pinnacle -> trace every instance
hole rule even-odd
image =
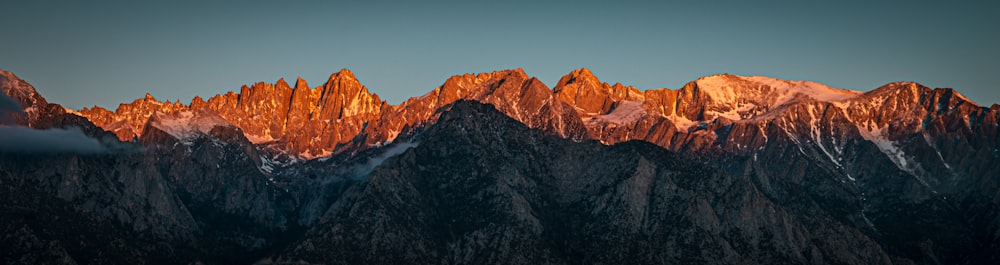
[[[569,75],[575,77],[582,77],[595,78],[595,77],[591,71],[587,68],[583,67],[578,69],[571,71]]]
[[[281,87],[285,88],[289,87],[287,82],[286,82],[284,78],[278,78],[280,79],[276,81],[275,86],[276,87]]]
[[[510,69],[498,71],[493,72],[496,73],[500,73],[504,75],[511,76],[518,76],[527,78],[528,76],[522,68],[517,68],[513,69]]]
[[[914,93],[921,88],[925,86],[916,82],[910,81],[898,81],[896,82],[892,82],[875,89],[873,92],[880,93],[883,91],[903,91],[905,90],[914,91]]]
[[[556,86],[558,88],[571,84],[580,83],[591,83],[600,86],[601,82],[588,68],[584,67],[582,68],[576,69],[561,78],[560,79]]]
[[[353,73],[348,69],[344,68],[339,71],[331,74],[328,80],[328,83],[337,79],[357,80]]]
[[[307,82],[303,79],[301,77],[297,77],[296,83],[294,89],[307,88],[305,89],[309,88]]]
[[[343,68],[337,73],[342,76],[354,78],[355,77],[353,73],[353,72],[346,68]]]

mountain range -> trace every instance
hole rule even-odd
[[[816,264],[1000,264],[1000,123],[1000,105],[981,106],[949,88],[929,88],[913,82],[896,82],[865,92],[833,88],[814,82],[725,74],[702,77],[677,89],[645,90],[603,82],[585,68],[569,72],[552,89],[519,69],[454,76],[426,94],[392,106],[371,92],[346,68],[319,86],[311,87],[300,77],[292,88],[284,79],[242,87],[239,91],[181,102],[159,102],[151,94],[111,111],[97,106],[74,111],[46,101],[32,86],[9,72],[0,71],[0,88],[10,100],[1,102],[0,184],[4,189],[0,226],[3,263],[279,263],[600,264],[605,263]]]

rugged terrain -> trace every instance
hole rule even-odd
[[[911,82],[894,82],[867,92],[831,88],[814,82],[726,74],[703,77],[678,89],[641,90],[620,84],[605,84],[586,68],[566,74],[552,89],[519,69],[453,76],[427,94],[392,106],[370,92],[346,69],[333,74],[324,85],[311,88],[300,78],[292,88],[282,79],[273,84],[259,83],[204,100],[198,96],[188,104],[157,101],[151,94],[110,111],[96,106],[75,112],[47,102],[30,85],[8,72],[0,72],[0,89],[19,107],[5,109],[0,141],[20,144],[0,144],[0,184],[3,188],[2,255],[5,263],[247,263],[252,262],[505,264],[656,263],[764,264],[990,264],[1000,262],[1000,158],[1000,106],[981,107],[952,89],[933,89]],[[56,133],[82,138],[81,148],[40,148],[30,142]]]

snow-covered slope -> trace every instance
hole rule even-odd
[[[704,77],[695,81],[696,86],[695,93],[704,95],[706,110],[704,114],[708,117],[723,117],[733,120],[739,120],[756,116],[781,106],[811,100],[833,103],[841,106],[843,101],[859,95],[863,92],[833,88],[811,81],[791,81],[762,76],[741,76],[724,74]]]
[[[167,133],[184,143],[189,144],[197,137],[209,135],[214,127],[234,127],[229,122],[217,114],[209,110],[203,109],[193,111],[188,110],[172,112],[172,113],[155,112],[150,119],[150,125]]]

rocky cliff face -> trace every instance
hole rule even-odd
[[[238,94],[233,92],[214,96],[207,101],[199,97],[194,98],[189,105],[157,101],[150,95],[127,104],[122,104],[114,113],[99,107],[78,111],[99,126],[115,133],[123,141],[142,135],[144,127],[150,116],[157,111],[168,113],[193,109],[210,109],[241,129],[247,138],[256,144],[266,144],[297,157],[310,158],[329,154],[337,144],[346,142],[359,133],[365,123],[377,116],[385,103],[361,85],[351,72],[345,69],[332,75],[324,85],[310,89],[304,80],[298,79],[294,89],[282,79],[274,84],[256,83],[252,86],[243,86]]]

